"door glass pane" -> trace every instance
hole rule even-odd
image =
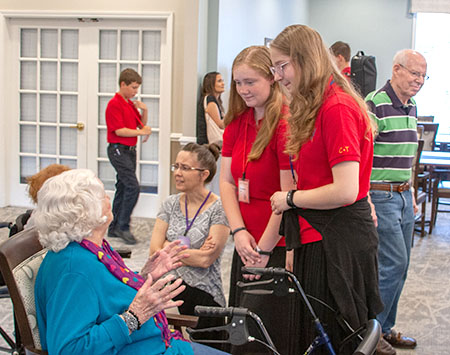
[[[21,93],[20,96],[20,120],[23,121],[36,121],[36,94],[31,94]]]
[[[20,125],[20,152],[27,153],[36,153],[36,126],[24,125]]]
[[[102,63],[104,64],[100,64],[99,75],[99,92],[106,93],[112,93],[116,91],[118,87],[116,69],[116,64],[108,64]]]
[[[159,99],[157,98],[142,98],[142,101],[147,105],[148,111],[148,125],[152,128],[158,128],[159,126]]]
[[[154,194],[158,193],[158,165],[140,164],[140,182],[141,192],[154,193]]]
[[[21,43],[20,56],[23,57],[36,58],[37,56],[37,29],[21,29]]]
[[[57,48],[58,44],[58,33],[56,29],[44,29],[42,30],[41,31],[41,57],[44,58],[57,58],[57,54],[58,50]]]
[[[41,62],[40,81],[40,89],[43,90],[49,90],[56,91],[57,89],[57,63],[55,62]]]
[[[43,122],[51,122],[56,123],[56,119],[57,107],[56,109],[57,101],[57,95],[55,94],[41,94],[40,97],[40,121]]]
[[[55,154],[56,156],[56,127],[54,127],[40,126],[40,138],[39,136],[40,142],[40,153],[43,154]]]
[[[75,95],[61,95],[60,98],[60,122],[63,123],[71,123],[76,124],[77,122],[77,115],[78,97]]]
[[[61,155],[72,156],[76,156],[77,154],[77,134],[78,130],[76,128],[62,127],[60,129],[60,153]]]
[[[107,133],[106,129],[99,129],[98,149],[98,157],[108,158],[107,157]]]
[[[99,120],[98,124],[101,125],[106,125],[105,117],[105,113],[108,102],[111,100],[112,96],[102,96],[100,97],[99,98],[99,103],[98,108],[99,106],[99,110],[98,117],[99,115]]]
[[[37,62],[23,61],[20,64],[20,89],[31,90],[35,90],[36,88]]]
[[[148,141],[144,143],[140,139],[141,145],[141,160],[150,161],[158,161],[158,154],[159,136],[159,132],[152,132]]]
[[[161,34],[161,31],[143,31],[143,36],[142,43],[143,41],[142,58],[145,61],[160,61]]]
[[[39,170],[41,170],[48,166],[52,164],[56,164],[56,158],[40,158],[39,163],[40,161]]]
[[[125,69],[129,68],[133,69],[137,72],[139,72],[138,68],[138,64],[134,63],[121,63],[120,66],[120,72],[124,70]]]
[[[117,31],[113,30],[100,30],[100,41],[99,58],[105,60],[103,59],[108,59],[113,60],[117,58]]]
[[[121,60],[138,60],[139,56],[139,31],[121,31]]]
[[[22,183],[26,183],[26,178],[31,176],[35,174],[37,172],[36,169],[36,158],[34,157],[27,157],[23,156],[21,157],[20,158],[20,182]]]
[[[66,59],[78,59],[78,30],[62,30],[61,33],[61,58]]]
[[[149,65],[143,65],[143,74],[142,72],[143,81],[141,91],[142,94],[152,94],[159,95],[160,91],[160,65],[147,64]]]
[[[61,91],[69,91],[74,92],[78,91],[78,64],[76,63],[61,63]]]
[[[76,169],[77,167],[77,161],[74,159],[60,159],[60,164],[68,166],[73,169]]]
[[[105,189],[106,190],[115,190],[115,171],[109,162],[103,161],[99,161],[98,164],[98,175],[99,179],[103,182]]]

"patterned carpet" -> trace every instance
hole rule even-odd
[[[423,238],[416,236],[411,258],[408,278],[400,302],[397,320],[396,330],[417,339],[418,345],[415,350],[397,350],[398,354],[403,355],[409,354],[413,355],[441,355],[450,353],[450,289],[449,285],[450,265],[450,214],[439,214],[436,227],[432,235],[428,235]],[[135,218],[132,221],[132,231],[140,242],[132,247],[132,257],[125,262],[132,270],[140,270],[147,258],[151,233],[154,221],[149,219]],[[10,334],[12,333],[11,303],[9,299],[0,299],[0,326]],[[229,275],[233,245],[230,239],[225,249],[222,259],[222,274],[226,295],[229,288]],[[6,207],[0,209],[0,221],[14,221],[15,217],[25,210],[22,208]],[[127,246],[119,240],[113,238],[110,243],[116,248],[126,248]],[[8,229],[0,229],[0,242],[7,238]],[[4,341],[0,338],[0,346],[5,345]]]

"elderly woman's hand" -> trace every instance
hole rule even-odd
[[[181,266],[182,264],[180,261],[181,259],[189,257],[189,254],[179,254],[188,247],[184,246],[180,246],[180,240],[177,240],[168,244],[162,249],[156,252],[150,257],[148,258],[146,263],[142,269],[140,273],[145,279],[148,274],[151,274],[153,280],[157,280],[166,273]]]
[[[149,273],[147,280],[138,291],[128,309],[132,311],[138,318],[140,323],[143,324],[149,319],[164,309],[182,306],[183,300],[175,301],[171,300],[185,290],[185,285],[181,286],[182,280],[178,279],[171,283],[174,280],[175,276],[169,275],[154,282],[151,275]]]

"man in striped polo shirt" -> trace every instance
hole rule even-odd
[[[376,317],[382,326],[384,350],[376,349],[379,354],[396,354],[392,347],[412,348],[416,347],[416,341],[412,338],[404,336],[392,329],[395,323],[398,302],[407,275],[414,224],[414,214],[417,210],[411,185],[412,163],[417,150],[417,117],[415,101],[411,98],[416,95],[423,85],[426,78],[427,64],[425,58],[418,52],[411,50],[402,50],[394,56],[391,80],[382,88],[369,94],[366,98],[370,111],[369,113],[377,127],[377,134],[374,140],[374,156],[370,195],[377,216],[379,240],[379,279],[380,293],[386,309]]]

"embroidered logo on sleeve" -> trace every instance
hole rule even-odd
[[[339,154],[348,153],[349,151],[349,146],[342,146],[344,147],[340,147],[339,150]]]

